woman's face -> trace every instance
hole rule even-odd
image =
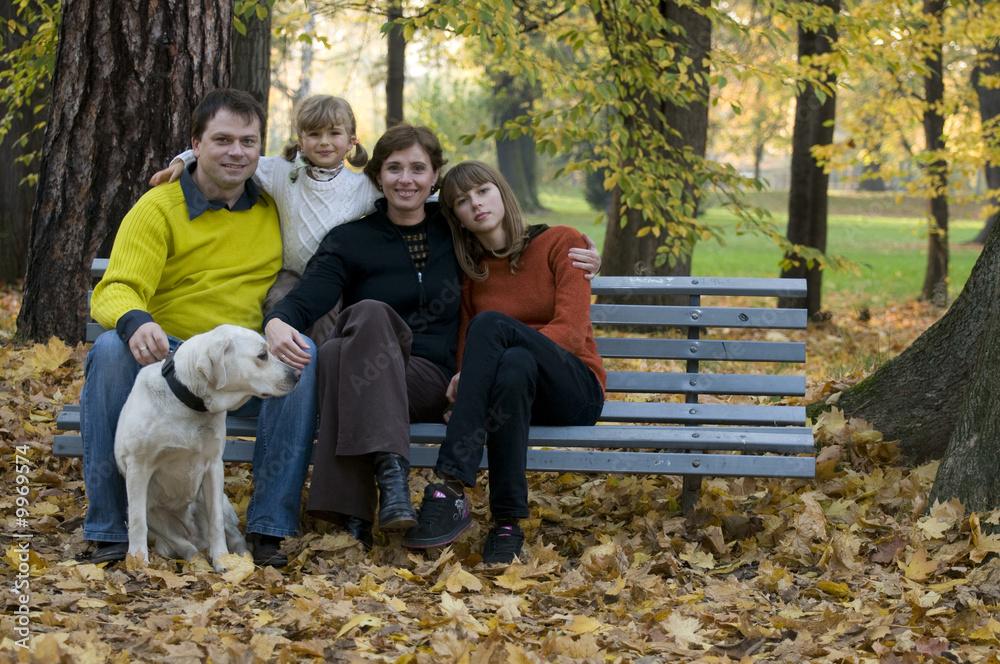
[[[500,250],[506,247],[506,238],[503,226],[505,209],[499,188],[491,182],[486,182],[459,194],[454,200],[452,207],[453,212],[464,228],[473,233],[486,249]]]
[[[392,152],[382,165],[378,179],[378,183],[387,200],[389,216],[396,223],[412,224],[419,223],[423,218],[423,208],[439,175],[439,171],[432,167],[431,158],[418,142],[407,148]]]

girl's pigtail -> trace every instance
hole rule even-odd
[[[347,160],[350,165],[356,168],[362,168],[368,163],[369,157],[364,147],[360,142],[356,142],[353,151],[353,155],[347,157]]]
[[[298,151],[298,144],[295,142],[289,142],[283,150],[282,154],[283,158],[290,162],[294,162]]]

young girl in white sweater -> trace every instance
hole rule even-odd
[[[359,219],[374,211],[374,202],[380,195],[367,176],[344,168],[344,161],[359,169],[369,161],[367,153],[356,137],[356,119],[348,101],[328,95],[312,95],[298,105],[293,115],[298,142],[288,145],[281,156],[261,157],[253,179],[276,203],[280,217],[283,252],[283,269],[264,303],[265,312],[286,294],[297,281],[322,240],[333,227]],[[194,153],[189,150],[176,157],[168,168],[154,175],[149,184],[155,185],[178,178],[182,168],[195,162]],[[332,315],[314,323],[308,334],[319,346],[332,328]]]

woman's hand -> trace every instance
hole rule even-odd
[[[460,372],[453,376],[446,390],[446,397],[452,404],[456,401],[458,384],[459,384]],[[447,423],[450,419],[452,409],[450,407],[444,412],[443,416],[444,422]]]
[[[297,330],[280,319],[276,318],[269,320],[265,328],[265,334],[271,350],[281,361],[301,371],[310,361],[309,346],[302,336]]]
[[[152,364],[166,358],[170,350],[167,336],[160,326],[154,322],[147,322],[137,328],[128,341],[129,348],[135,358],[140,365],[145,366]]]
[[[175,158],[168,167],[154,174],[149,181],[150,186],[156,186],[174,181],[179,178],[184,166],[184,162]]]
[[[572,261],[572,265],[577,268],[582,269],[586,272],[585,278],[589,280],[593,279],[599,271],[601,266],[601,259],[594,242],[585,232],[582,236],[587,244],[587,249],[579,248],[572,248],[569,252],[569,256]]]

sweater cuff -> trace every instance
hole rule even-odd
[[[127,345],[131,337],[139,327],[149,322],[155,322],[153,318],[148,312],[141,310],[130,310],[121,316],[116,323],[116,332],[122,341]]]
[[[269,321],[273,319],[278,319],[290,325],[292,324],[286,319],[286,317],[276,312],[272,309],[263,319],[261,326],[261,332],[263,333]]]

